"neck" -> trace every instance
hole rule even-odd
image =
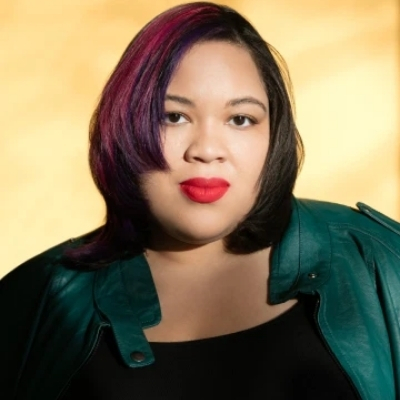
[[[194,272],[199,269],[203,273],[208,270],[211,273],[239,267],[245,264],[253,263],[268,265],[270,252],[270,247],[253,253],[247,254],[232,254],[227,252],[224,247],[222,239],[217,241],[201,245],[188,245],[177,248],[172,248],[152,246],[146,250],[145,255],[151,267],[175,270],[188,270]]]

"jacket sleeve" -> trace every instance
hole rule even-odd
[[[387,326],[391,348],[392,359],[394,371],[394,375],[397,395],[400,396],[400,253],[400,236],[396,238],[398,242],[396,248],[391,247],[390,243],[381,241],[377,243],[375,238],[372,252],[373,260],[375,267],[376,284]]]
[[[380,225],[375,224],[377,229],[371,229],[369,255],[370,253],[370,262],[374,269],[375,273],[376,286],[387,326],[390,341],[396,391],[397,396],[400,396],[400,224],[375,210],[362,203],[358,205],[361,211]]]
[[[0,384],[1,400],[8,400],[14,399],[19,379],[21,375],[35,336],[35,330],[40,318],[46,299],[46,293],[49,287],[50,275],[51,268],[45,265],[46,261],[43,257],[37,256],[18,267],[3,278],[0,282],[0,314],[2,322],[0,332]]]

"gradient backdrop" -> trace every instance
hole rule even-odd
[[[53,245],[96,228],[103,222],[104,206],[91,180],[87,163],[87,128],[89,119],[105,81],[133,35],[150,19],[160,12],[183,1],[163,0],[0,0],[0,217],[0,247],[3,260],[0,265],[0,277],[25,260]],[[400,219],[400,194],[399,53],[400,49],[399,0],[233,0],[219,2],[231,6],[246,15],[267,41],[274,45],[286,59],[292,76],[297,107],[297,122],[306,147],[306,161],[296,188],[297,195],[354,205],[356,201],[363,201],[396,219]]]

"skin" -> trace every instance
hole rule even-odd
[[[272,319],[292,306],[294,301],[274,306],[267,304],[267,285],[270,248],[246,255],[233,255],[226,252],[222,241],[249,212],[255,201],[258,191],[258,181],[269,147],[269,122],[268,97],[256,66],[246,49],[224,42],[206,42],[195,45],[184,57],[173,75],[167,91],[165,103],[166,118],[162,130],[163,150],[170,170],[152,172],[143,177],[142,186],[154,218],[151,245],[145,254],[151,269],[161,304],[162,322],[157,326],[145,330],[149,341],[182,341],[219,335],[245,329]],[[228,192],[216,202],[207,204],[193,202],[182,193],[179,183],[193,177],[220,177],[231,183]]]

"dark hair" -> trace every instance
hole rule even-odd
[[[255,205],[245,218],[225,240],[225,248],[232,253],[250,253],[266,247],[278,241],[286,227],[290,217],[292,193],[303,155],[302,143],[295,125],[291,99],[291,84],[285,63],[276,50],[264,40],[247,20],[231,8],[206,2],[194,2],[172,8],[153,19],[138,33],[128,46],[102,92],[101,98],[91,120],[89,163],[94,180],[105,201],[107,211],[105,224],[85,238],[83,242],[66,251],[67,258],[75,264],[98,267],[121,257],[136,255],[144,251],[146,244],[149,209],[140,189],[139,178],[143,173],[153,170],[167,170],[168,166],[164,158],[160,141],[160,126],[164,118],[164,102],[167,86],[178,63],[192,45],[206,41],[227,41],[241,46],[249,51],[262,77],[269,100],[270,116],[270,144],[264,167],[259,179],[260,189]]]

